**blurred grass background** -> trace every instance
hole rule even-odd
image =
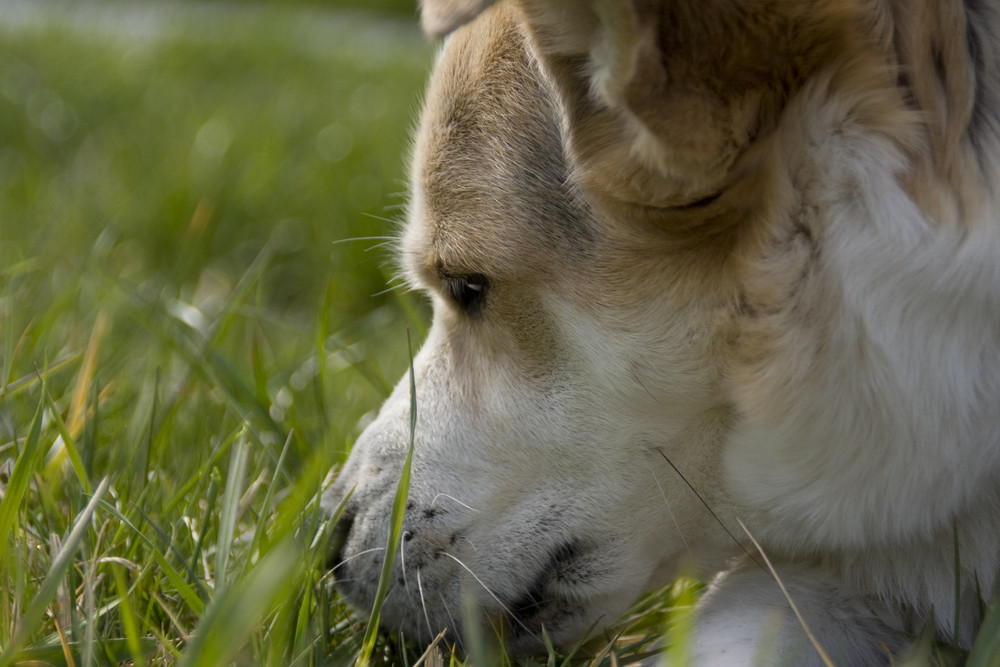
[[[352,359],[368,358],[368,350],[406,347],[395,294],[388,291],[390,254],[378,240],[350,241],[391,235],[403,198],[406,143],[431,51],[410,21],[389,17],[271,6],[137,3],[114,5],[84,3],[29,8],[30,20],[0,19],[0,251],[4,381],[9,384],[85,348],[99,312],[109,321],[97,373],[100,392],[109,381],[141,381],[159,370],[162,394],[180,377],[175,348],[183,342],[220,355],[236,368],[247,365],[254,406],[242,406],[238,418],[262,411],[274,417],[267,428],[296,429],[311,448],[351,434],[360,405],[376,405],[385,387],[363,382],[380,368],[349,381]],[[33,411],[28,393],[3,403],[3,436],[14,441],[13,424]],[[402,374],[405,349],[390,362],[392,380]],[[379,331],[393,330],[394,344],[377,338]],[[51,380],[71,380],[72,365]],[[131,393],[120,387],[101,400]]]
[[[347,664],[354,654],[358,624],[334,598],[322,567],[322,539],[312,499],[326,470],[345,455],[350,442],[406,366],[406,326],[422,327],[421,301],[390,288],[390,254],[383,241],[401,212],[407,142],[433,49],[418,32],[411,3],[365,3],[45,2],[0,2],[0,493],[0,664]]]

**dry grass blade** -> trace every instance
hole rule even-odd
[[[803,618],[796,605],[776,571],[767,555],[742,521],[737,518],[737,521],[740,525],[762,557],[769,571],[779,586],[789,605],[807,636],[810,642],[819,655],[826,667],[835,667],[834,664],[817,640],[804,618]]]
[[[419,667],[425,663],[432,666],[436,659],[436,650],[438,645],[444,638],[448,634],[448,629],[441,631],[426,648],[420,657],[411,667]]]

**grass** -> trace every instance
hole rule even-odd
[[[0,14],[0,537],[0,665],[291,665],[416,664],[421,651],[371,632],[364,613],[347,610],[323,568],[327,531],[314,500],[328,468],[344,459],[352,441],[408,365],[407,326],[419,335],[427,315],[419,299],[392,289],[384,238],[392,232],[402,194],[407,138],[433,52],[409,18],[322,9],[311,4],[231,5],[151,2],[133,4],[4,3]],[[612,663],[643,651],[648,637],[686,626],[695,588],[682,581],[639,602],[623,624],[621,641],[523,662],[534,664]],[[431,657],[440,665],[462,661],[441,647]],[[472,652],[491,656],[487,641]],[[514,662],[493,652],[499,665]]]
[[[386,240],[400,211],[408,138],[433,52],[409,17],[328,10],[306,4],[232,5],[153,1],[142,3],[4,3],[0,17],[0,507],[0,665],[342,665],[370,655],[370,664],[414,664],[421,652],[392,638],[367,633],[366,613],[350,611],[339,599],[324,568],[327,529],[314,501],[328,469],[345,458],[350,444],[408,366],[407,327],[420,339],[427,314],[421,301],[392,287]],[[645,612],[631,620],[633,629],[660,623],[663,616]],[[458,665],[460,659],[439,647],[434,660]]]
[[[422,305],[389,287],[383,243],[400,204],[407,139],[432,51],[409,20],[299,7],[150,4],[6,5],[0,26],[0,473],[0,664],[348,664],[359,650],[365,625],[338,600],[321,565],[325,546],[314,498],[326,470],[345,457],[350,443],[405,368],[407,325],[420,331]]]

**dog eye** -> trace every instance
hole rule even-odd
[[[481,308],[490,285],[486,277],[480,274],[471,274],[462,276],[442,276],[445,292],[449,299],[453,301],[459,308],[471,315],[475,315]]]

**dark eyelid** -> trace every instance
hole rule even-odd
[[[436,269],[438,277],[442,280],[447,280],[460,279],[466,277],[478,275],[476,271],[467,271],[459,269],[447,267],[441,263],[437,263]]]
[[[490,287],[490,281],[483,275],[478,273],[456,274],[439,269],[439,276],[441,280],[444,294],[465,313],[473,316],[479,313]]]

